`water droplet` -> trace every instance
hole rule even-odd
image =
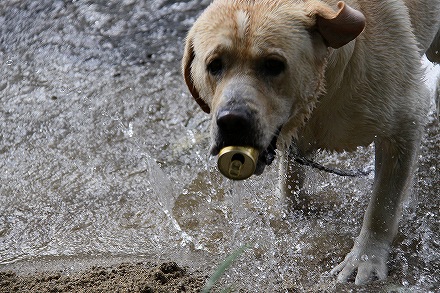
[[[6,61],[6,65],[10,66],[11,65],[13,64],[13,60],[10,59]]]
[[[132,138],[134,133],[133,128],[133,124],[130,122],[129,121],[128,128],[123,130],[124,134],[129,137],[131,138],[131,136]]]
[[[361,256],[361,260],[365,262],[366,260],[367,262],[369,258],[368,255],[365,254]]]

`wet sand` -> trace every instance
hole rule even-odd
[[[169,262],[160,264],[144,263],[124,263],[106,267],[94,266],[89,269],[69,274],[64,271],[52,272],[40,272],[31,274],[19,275],[12,271],[0,272],[0,292],[4,293],[15,292],[129,292],[200,292],[205,282],[205,277],[200,273],[194,273],[190,272],[185,268],[180,267],[174,262]]]

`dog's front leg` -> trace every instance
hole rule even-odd
[[[332,270],[332,274],[338,274],[338,282],[347,282],[348,278],[357,270],[355,284],[363,284],[375,277],[379,279],[385,279],[387,276],[387,261],[391,244],[397,232],[399,219],[401,214],[402,202],[405,198],[412,180],[414,164],[420,140],[416,139],[411,141],[404,141],[400,143],[386,140],[376,141],[375,147],[376,157],[376,170],[372,196],[365,214],[360,235],[356,238],[354,246],[349,254],[345,257],[344,261],[337,266]]]
[[[295,162],[289,154],[290,150],[283,150],[280,157],[279,166],[279,172],[280,174],[279,179],[279,183],[281,194],[285,196],[290,197],[298,193],[301,189],[303,185],[304,178],[303,173],[299,164]]]
[[[305,177],[303,167],[295,161],[293,156],[291,154],[291,150],[287,149],[282,151],[280,158],[279,165],[279,187],[281,192],[281,196],[288,200],[289,206],[292,206],[294,208],[302,208],[301,200],[302,196],[301,194]]]

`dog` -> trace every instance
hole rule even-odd
[[[375,145],[375,175],[370,202],[364,216],[362,227],[352,249],[332,271],[339,282],[349,282],[355,274],[355,284],[362,284],[387,277],[387,265],[391,244],[397,232],[403,202],[411,186],[419,147],[429,106],[429,94],[422,80],[421,56],[425,53],[432,62],[440,62],[440,0],[349,0],[342,2],[326,0],[214,0],[195,22],[187,35],[182,63],[183,76],[191,94],[203,111],[211,114],[211,155],[217,155],[222,148],[228,146],[251,146],[260,153],[255,174],[261,174],[265,166],[271,164],[275,154],[279,154],[281,191],[288,196],[297,196],[304,178],[302,168],[295,162],[292,150],[304,156],[310,156],[318,150],[351,151],[360,146]]]

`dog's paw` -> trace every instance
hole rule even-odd
[[[355,284],[359,285],[368,283],[375,279],[384,280],[387,276],[388,271],[387,266],[387,261],[389,253],[389,245],[380,241],[366,237],[368,239],[360,240],[361,236],[356,240],[355,244],[350,253],[348,253],[343,261],[334,268],[331,272],[332,275],[337,275],[337,281],[341,283],[346,283],[354,274],[356,272]]]

